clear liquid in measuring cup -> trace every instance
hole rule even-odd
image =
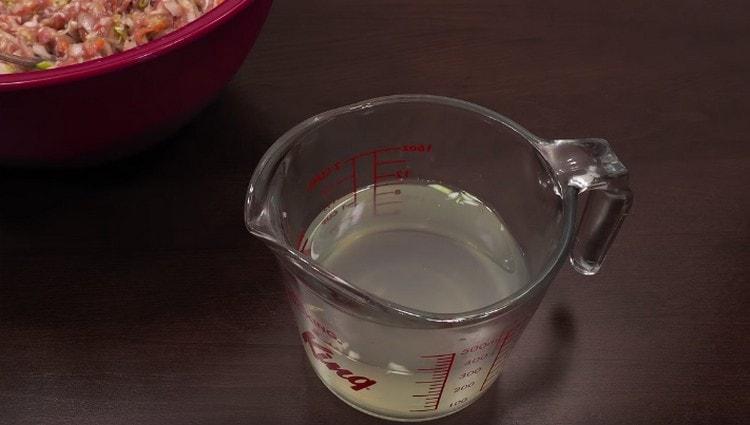
[[[304,250],[319,264],[363,290],[404,306],[434,313],[457,313],[482,308],[508,297],[528,282],[528,275],[521,249],[498,214],[493,209],[471,194],[436,182],[405,181],[366,187],[337,200],[316,217],[306,232]]]
[[[400,181],[366,187],[341,197],[326,208],[314,219],[301,240],[301,250],[330,271],[365,291],[407,307],[437,313],[459,313],[482,308],[508,297],[528,283],[528,273],[521,249],[496,211],[473,195],[437,182]],[[309,289],[302,285],[292,295],[307,354],[320,379],[340,398],[356,408],[379,417],[402,420],[418,420],[442,416],[467,406],[489,387],[499,374],[513,341],[514,327],[510,320],[461,328],[424,330],[417,328],[384,326],[327,306]]]

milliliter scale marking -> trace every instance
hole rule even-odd
[[[504,362],[505,356],[502,355],[507,352],[507,350],[503,351],[514,334],[514,329],[510,329],[512,330],[506,332],[504,337],[500,340],[498,340],[498,346],[497,353],[484,379],[480,388],[480,392],[484,389],[488,382],[492,382],[492,378],[493,378],[499,374],[502,368]]]
[[[423,405],[419,408],[411,409],[410,412],[423,412],[438,409],[449,377],[454,367],[457,353],[442,354],[419,356],[423,359],[430,360],[434,362],[430,367],[415,369],[418,374],[429,375],[418,379],[414,383],[422,388],[421,392],[412,395],[413,398],[424,399]],[[479,391],[483,391],[488,384],[500,373],[508,350],[509,344],[516,333],[516,329],[512,326],[510,330],[506,330],[497,337],[491,338],[495,342],[490,345],[494,350],[481,357],[485,358],[494,352],[494,358],[483,379]],[[457,377],[456,381],[466,380],[463,385],[459,384],[453,391],[457,393],[472,387],[475,383],[469,379],[475,376],[481,376],[483,367],[479,366],[472,369],[470,367]],[[485,342],[463,350],[461,354],[473,353],[475,348],[480,351],[487,346]],[[463,398],[453,402],[451,406],[462,404],[467,398]],[[465,367],[475,365],[471,360],[461,366]]]
[[[415,154],[424,154],[432,151],[432,144],[410,144],[406,145],[386,147],[359,153],[343,160],[337,161],[318,171],[308,182],[307,191],[317,190],[320,195],[327,199],[331,199],[335,190],[342,185],[346,184],[353,195],[352,202],[344,206],[344,208],[354,207],[357,203],[357,193],[359,188],[367,185],[361,185],[362,179],[358,172],[358,165],[361,160],[370,161],[371,167],[371,179],[373,199],[372,208],[373,215],[382,215],[398,213],[398,211],[383,212],[378,210],[378,206],[385,206],[402,204],[400,200],[391,198],[401,196],[401,191],[397,189],[382,191],[377,190],[397,181],[402,181],[410,176],[409,160],[405,158],[383,158],[382,155],[390,153]],[[304,252],[307,242],[304,236],[304,232],[300,232],[296,246],[300,251]],[[334,180],[325,185],[322,184],[332,176],[337,174],[349,167],[349,173]],[[379,198],[391,195],[385,201]],[[394,169],[395,165],[401,166]]]
[[[448,377],[455,361],[456,353],[449,353],[445,354],[419,356],[420,358],[433,360],[433,367],[416,369],[416,373],[430,375],[415,382],[415,384],[421,385],[426,391],[411,396],[415,398],[423,398],[424,402],[422,407],[418,409],[411,409],[410,412],[422,412],[426,411],[437,410],[447,382]]]

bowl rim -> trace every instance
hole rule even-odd
[[[217,27],[258,0],[225,0],[219,5],[193,21],[164,36],[140,46],[107,57],[90,60],[80,63],[42,71],[31,71],[0,75],[0,92],[33,88],[57,84],[61,84],[92,77],[129,67],[155,58],[175,48],[189,43],[199,38]]]

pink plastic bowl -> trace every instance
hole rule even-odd
[[[190,24],[168,35],[126,52],[105,58],[45,71],[0,75],[0,163],[8,165],[49,165],[89,163],[125,155],[142,149],[174,132],[210,101],[235,73],[249,52],[264,22],[272,0],[226,0],[222,4]]]

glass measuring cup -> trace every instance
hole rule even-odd
[[[365,413],[391,420],[414,421],[438,418],[460,410],[478,398],[496,380],[509,353],[536,308],[555,273],[568,256],[574,268],[585,276],[596,273],[633,199],[627,185],[627,171],[603,139],[542,140],[498,113],[460,100],[424,95],[400,95],[374,99],[329,111],[306,120],[283,135],[264,155],[251,178],[245,209],[247,230],[267,243],[279,260],[306,354],[319,378],[340,399]],[[500,241],[482,227],[472,245],[482,245],[483,252],[503,258],[498,263],[521,283],[504,295],[488,299],[466,311],[460,310],[461,288],[470,282],[458,282],[458,296],[444,298],[447,308],[420,309],[419,292],[412,303],[401,303],[336,274],[316,259],[314,235],[321,225],[331,240],[361,226],[365,217],[377,226],[420,206],[426,197],[411,195],[415,181],[446,194],[443,202],[469,203],[500,217],[491,228],[513,235]],[[367,258],[367,269],[387,271],[395,269],[384,258]],[[578,194],[590,191],[576,232],[575,227]],[[487,221],[481,213],[476,213],[464,226]],[[425,212],[425,220],[437,218],[435,205]],[[417,285],[412,281],[394,282],[403,287]],[[432,297],[428,287],[422,296]]]

